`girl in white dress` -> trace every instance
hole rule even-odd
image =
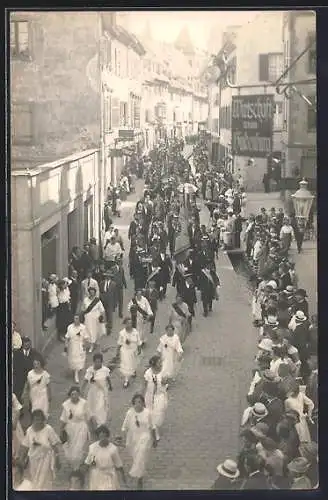
[[[95,346],[98,342],[99,338],[106,334],[105,310],[103,305],[99,298],[96,295],[96,289],[90,286],[89,290],[89,296],[84,299],[82,306],[82,313],[84,317],[84,323],[87,330],[90,341],[90,347],[89,352],[93,352]]]
[[[138,362],[138,356],[141,351],[141,347],[142,343],[138,331],[132,327],[132,318],[126,318],[123,322],[125,328],[119,332],[118,345],[118,349],[117,353],[120,357],[120,371],[124,378],[124,388],[128,387],[130,377],[135,376]]]
[[[74,315],[74,322],[68,326],[67,332],[65,336],[65,349],[67,353],[68,359],[68,363],[69,367],[74,373],[74,380],[77,385],[79,382],[79,372],[84,369],[86,360],[86,347],[90,340],[89,334],[84,324],[81,324],[79,315]]]
[[[46,423],[46,418],[42,410],[36,410],[32,412],[32,425],[27,429],[25,437],[21,447],[19,461],[23,467],[28,456],[29,471],[32,484],[32,490],[37,491],[48,491],[53,489],[53,481],[55,477],[55,472],[60,466],[59,458],[60,440],[58,436],[52,427]]]
[[[156,439],[160,440],[159,429],[163,423],[168,403],[167,390],[167,378],[163,377],[161,372],[162,368],[162,364],[160,356],[156,355],[150,359],[149,363],[150,367],[146,371],[144,375],[145,385],[145,400],[146,408],[151,412],[153,424],[155,425]]]
[[[110,398],[109,393],[112,389],[110,378],[110,369],[103,365],[103,357],[101,353],[96,353],[93,357],[93,365],[86,370],[85,378],[81,392],[84,393],[86,386],[88,386],[87,393],[87,403],[91,425],[95,428],[106,423],[110,418]]]
[[[61,430],[60,434],[62,439],[64,454],[71,467],[75,470],[84,462],[90,437],[88,425],[89,417],[86,400],[80,397],[80,391],[79,387],[72,386],[68,393],[69,398],[62,405],[62,413],[60,418],[61,426]]]
[[[126,447],[130,456],[132,457],[133,461],[129,474],[132,478],[137,479],[137,489],[143,489],[143,480],[151,446],[156,447],[157,443],[155,430],[150,411],[145,408],[145,398],[140,394],[135,394],[132,399],[132,406],[127,412],[122,427],[122,432],[126,434]]]
[[[31,411],[37,410],[42,410],[47,420],[49,413],[49,405],[51,400],[50,381],[50,375],[43,367],[43,362],[38,359],[33,359],[33,369],[28,372],[26,386],[24,390],[28,395],[29,400],[31,404]]]
[[[147,340],[146,331],[146,325],[148,320],[153,316],[153,312],[147,298],[143,296],[141,290],[137,290],[133,299],[129,302],[128,307],[128,311],[131,315],[131,308],[136,310],[136,328],[139,334],[142,344],[145,344]]]
[[[166,333],[160,337],[160,342],[157,351],[160,353],[162,361],[162,375],[170,379],[174,379],[178,371],[180,360],[181,362],[183,351],[179,337],[174,331],[174,325],[166,325]]]
[[[311,438],[307,422],[307,418],[308,417],[311,422],[312,416],[312,412],[314,408],[314,404],[312,400],[305,395],[305,393],[300,391],[300,387],[298,383],[295,383],[295,387],[288,395],[288,397],[285,401],[285,411],[294,410],[298,412],[299,416],[299,422],[295,426],[297,432],[299,437],[300,442],[310,442]],[[305,406],[307,409],[307,416],[304,412]]]
[[[19,418],[20,418],[20,413],[23,407],[18,400],[15,394],[13,392],[12,397],[12,459],[16,459],[18,456],[19,449],[24,439],[24,432],[21,425]]]
[[[103,491],[107,490],[111,491],[120,489],[120,485],[117,473],[119,470],[122,482],[125,486],[125,477],[122,462],[117,448],[114,444],[110,442],[110,430],[102,424],[97,430],[98,441],[91,444],[89,448],[88,454],[85,460],[84,467],[85,471],[89,470],[89,491]]]

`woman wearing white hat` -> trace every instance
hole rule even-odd
[[[219,475],[211,489],[214,490],[240,490],[240,481],[238,481],[240,474],[236,462],[230,459],[227,459],[222,463],[217,466],[217,471]]]

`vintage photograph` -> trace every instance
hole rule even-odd
[[[184,11],[138,10],[40,10],[8,10],[9,94],[11,206],[12,391],[12,486],[16,491],[197,490],[311,490],[319,487],[318,428],[317,287],[316,13],[310,10],[196,10]]]

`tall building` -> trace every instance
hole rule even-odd
[[[282,167],[283,182],[282,187],[288,198],[289,191],[297,190],[297,180],[304,176],[310,183],[311,189],[315,190],[317,161],[316,138],[316,22],[315,11],[300,11],[285,12],[282,32],[284,48],[284,69],[288,70],[283,82],[296,82],[295,86],[305,99],[296,92],[288,92],[289,98],[284,97],[284,110],[282,150],[284,161]],[[296,83],[302,81],[303,83]]]
[[[224,33],[220,53],[228,62],[229,86],[221,76],[216,92],[214,111],[219,107],[219,119],[217,125],[217,133],[220,139],[215,154],[221,161],[227,154],[232,156],[232,161],[229,165],[232,171],[240,173],[244,178],[246,187],[250,191],[263,190],[262,180],[265,173],[271,171],[273,157],[280,157],[282,145],[283,111],[283,98],[276,93],[274,83],[282,73],[283,67],[283,46],[281,34],[283,19],[283,11],[267,11],[259,14],[250,22],[237,29],[227,29]],[[216,115],[211,122],[215,125]],[[249,161],[254,158],[254,162]]]

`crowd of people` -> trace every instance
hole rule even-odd
[[[220,280],[216,270],[216,260],[220,248],[228,250],[239,244],[236,228],[236,220],[243,226],[246,197],[240,177],[233,180],[227,171],[208,168],[204,153],[194,175],[182,154],[183,142],[162,142],[146,157],[133,162],[134,167],[123,172],[127,193],[134,190],[130,173],[145,180],[143,197],[137,202],[128,233],[129,242],[128,269],[135,288],[124,315],[124,290],[128,287],[124,272],[125,244],[113,221],[113,216],[119,216],[118,205],[113,204],[113,190],[110,186],[104,211],[103,230],[100,245],[93,239],[81,249],[73,248],[70,258],[69,278],[59,280],[54,274],[49,277],[47,306],[56,317],[58,340],[62,342],[68,365],[72,373],[72,384],[63,403],[58,434],[48,422],[51,407],[51,374],[47,372],[43,356],[32,348],[30,339],[20,336],[13,324],[13,456],[14,484],[17,490],[52,490],[55,470],[59,469],[62,453],[71,470],[67,489],[82,490],[142,489],[150,451],[158,446],[169,400],[183,358],[184,344],[190,334],[199,289],[204,318],[210,315],[220,293]],[[315,317],[310,324],[303,290],[295,289],[297,277],[288,260],[283,219],[279,234],[283,261],[269,267],[254,266],[261,277],[253,302],[254,323],[260,328],[259,351],[242,424],[243,447],[236,461],[229,459],[218,466],[218,478],[213,489],[253,489],[307,486],[315,487],[317,479],[315,475],[317,429]],[[157,352],[151,357],[143,378],[143,390],[134,394],[131,405],[122,421],[121,436],[111,436],[110,425],[113,410],[111,406],[112,372],[118,368],[122,378],[122,388],[126,389],[136,378],[141,355],[147,353],[147,339],[160,329]],[[108,364],[103,361],[108,348],[101,348],[101,337],[113,334],[113,318],[116,310],[124,325],[117,337],[117,351]],[[165,300],[168,285],[176,288],[176,298],[169,308],[167,326],[157,325],[156,318],[159,301]],[[207,226],[200,224],[200,193],[209,211],[210,218]],[[120,446],[125,446],[133,464],[127,476],[120,454]],[[254,260],[255,235],[245,252]],[[30,426],[23,430],[21,415],[30,414]],[[269,216],[260,226],[262,232],[270,233]],[[247,222],[245,238],[251,238]],[[304,415],[304,404],[309,416]]]
[[[13,438],[14,486],[19,490],[52,490],[55,471],[60,467],[62,452],[72,471],[68,489],[111,490],[122,488],[142,489],[145,471],[151,447],[157,446],[168,403],[168,389],[178,375],[183,353],[183,344],[191,330],[196,300],[195,286],[200,288],[205,317],[211,312],[213,299],[218,298],[219,279],[216,273],[214,259],[207,237],[193,233],[193,220],[200,216],[195,199],[184,187],[193,181],[190,167],[181,154],[181,142],[175,141],[156,149],[143,162],[145,188],[142,198],[137,204],[128,235],[130,241],[129,272],[136,288],[127,307],[127,314],[123,321],[124,328],[118,334],[116,354],[106,367],[103,356],[108,348],[101,348],[101,336],[112,334],[113,316],[117,309],[119,317],[123,319],[123,293],[127,286],[123,265],[125,249],[123,240],[105,209],[104,214],[104,228],[101,245],[92,240],[81,249],[74,247],[70,256],[68,277],[60,280],[54,275],[49,276],[47,305],[56,317],[58,340],[62,342],[68,365],[72,373],[72,385],[63,404],[58,434],[48,422],[51,411],[51,374],[47,371],[45,361],[40,353],[33,349],[29,338],[20,336],[13,324]],[[122,386],[126,389],[136,376],[141,351],[147,350],[147,336],[155,333],[158,301],[165,300],[167,287],[170,283],[177,288],[176,300],[171,304],[168,323],[158,341],[157,353],[149,359],[149,366],[144,374],[144,391],[135,394],[122,425],[122,436],[110,438],[112,372],[117,366],[122,376]],[[187,250],[179,241],[184,220],[189,214],[193,214],[189,233],[191,250]],[[127,479],[125,475],[119,449],[124,443],[133,462]],[[28,412],[30,423],[23,429],[22,418]],[[92,363],[87,367],[88,353],[92,354]]]

